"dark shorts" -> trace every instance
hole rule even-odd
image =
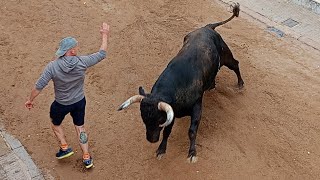
[[[84,97],[83,99],[76,103],[69,105],[62,105],[55,101],[51,104],[50,111],[50,117],[54,125],[60,125],[67,114],[70,113],[70,114],[73,119],[73,123],[78,126],[82,126],[84,124],[85,108],[86,104],[86,100]]]

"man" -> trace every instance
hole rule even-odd
[[[33,108],[34,100],[40,93],[50,80],[53,80],[54,85],[55,99],[50,108],[50,117],[52,121],[52,128],[56,136],[60,142],[60,148],[56,156],[57,159],[62,159],[70,156],[74,154],[73,150],[68,146],[63,129],[62,129],[61,124],[66,115],[70,113],[76,130],[80,146],[83,152],[83,162],[86,168],[90,168],[93,167],[93,161],[92,157],[89,153],[88,142],[88,136],[84,127],[84,121],[86,101],[83,88],[84,84],[85,72],[88,68],[96,64],[106,57],[107,42],[109,31],[109,25],[103,22],[100,32],[102,36],[102,43],[99,52],[94,53],[87,56],[77,56],[78,44],[75,38],[71,37],[66,37],[60,41],[59,48],[56,53],[57,59],[51,62],[47,65],[32,91],[29,99],[25,104],[26,108],[30,109]]]

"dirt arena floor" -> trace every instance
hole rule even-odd
[[[226,6],[212,0],[195,1],[191,0],[134,0],[130,1],[118,0],[74,0],[70,1],[58,0],[34,0],[30,1],[12,0],[0,2],[0,54],[1,60],[0,111],[6,130],[21,141],[47,179],[120,179],[316,179],[320,177],[320,85],[319,52],[290,37],[279,38],[267,32],[256,24],[242,16],[217,29],[229,46],[240,65],[245,87],[242,91],[236,89],[236,75],[225,67],[218,73],[216,89],[205,94],[204,99],[202,121],[199,128],[197,140],[198,162],[194,164],[187,163],[189,143],[188,136],[189,118],[177,119],[168,143],[167,153],[161,161],[155,159],[155,152],[159,143],[149,144],[145,138],[145,129],[140,117],[139,104],[132,105],[127,111],[115,111],[121,103],[129,97],[138,93],[138,87],[143,86],[149,93],[154,82],[170,60],[182,46],[183,37],[189,32],[206,24],[226,19],[231,15]],[[88,171],[84,169],[81,160],[82,155],[69,115],[63,123],[69,143],[77,152],[71,158],[59,161],[54,158],[59,145],[50,127],[49,108],[54,98],[52,82],[37,98],[34,110],[28,111],[24,106],[32,87],[47,63],[53,60],[60,38],[73,35],[80,41],[80,54],[88,54],[99,49],[101,41],[99,29],[103,21],[111,25],[107,59],[88,70],[85,89],[87,100],[86,123],[90,140],[91,152],[94,158],[95,167]]]

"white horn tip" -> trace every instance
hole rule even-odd
[[[128,100],[126,101],[122,104],[121,105],[118,109],[118,111],[125,109],[130,105],[130,101]]]

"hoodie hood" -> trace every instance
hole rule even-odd
[[[57,60],[58,62],[59,67],[66,73],[68,73],[74,69],[75,67],[79,62],[79,58],[76,56],[65,56],[61,57]]]

